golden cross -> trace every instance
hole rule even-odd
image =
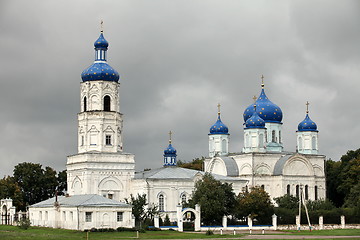
[[[220,115],[220,108],[221,106],[219,102],[217,106],[218,108],[218,115]]]
[[[101,29],[101,32],[103,32],[103,21],[102,19],[100,23],[101,27],[100,25]]]
[[[309,111],[309,102],[307,100],[306,105],[306,113],[310,112]]]
[[[264,77],[265,76],[261,75],[262,82],[261,87],[264,88]]]
[[[171,145],[172,139],[172,131],[170,129],[169,134],[169,142]]]

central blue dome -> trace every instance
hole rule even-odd
[[[228,134],[228,128],[221,120],[220,115],[218,115],[218,118],[215,124],[211,126],[210,131],[209,135],[210,134]]]
[[[94,44],[95,50],[95,61],[93,64],[83,71],[81,75],[83,82],[88,81],[100,80],[107,81],[113,81],[118,82],[119,78],[119,73],[108,64],[106,60],[107,50],[109,44],[108,43],[104,37],[102,31],[99,37],[95,42]]]
[[[265,128],[265,121],[260,117],[259,116],[256,111],[253,111],[253,115],[251,117],[246,120],[245,125],[245,129],[252,128]]]
[[[281,123],[283,115],[282,114],[282,110],[275,104],[270,101],[266,95],[264,90],[263,88],[260,95],[258,98],[255,103],[256,105],[256,111],[259,117],[265,121],[265,122],[274,123]],[[252,116],[254,112],[254,109],[253,104],[246,108],[243,115],[244,119],[244,123],[245,122]]]
[[[316,123],[311,120],[308,114],[306,114],[306,116],[304,120],[298,124],[298,131],[309,131],[318,132]]]
[[[95,62],[90,66],[82,72],[81,76],[83,81],[101,80],[108,81],[114,81],[118,82],[119,78],[119,73],[115,70],[106,62]]]

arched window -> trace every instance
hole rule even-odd
[[[261,185],[261,187],[264,191],[265,189],[265,185]]]
[[[272,142],[276,142],[276,137],[275,130],[272,130]]]
[[[164,211],[164,195],[162,194],[160,194],[158,198],[159,202],[159,211]]]
[[[280,144],[282,140],[281,139],[281,131],[279,131],[279,142]]]
[[[223,139],[222,142],[222,152],[225,153],[227,152],[227,145],[226,147],[227,143],[226,145],[226,139]]]
[[[260,134],[259,137],[259,148],[263,148],[264,146],[264,139],[263,134]]]
[[[110,96],[106,95],[104,98],[104,111],[110,111],[111,101]]]
[[[287,195],[290,196],[290,185],[288,183],[287,188]]]
[[[315,189],[315,200],[318,200],[318,188],[316,185],[314,189]]]
[[[314,135],[312,138],[312,150],[316,150],[316,138]]]
[[[308,185],[305,185],[305,200],[308,200],[309,197],[308,192]]]
[[[302,139],[300,136],[298,139],[298,146],[299,150],[302,150],[303,149],[302,144]]]
[[[247,133],[245,136],[245,147],[250,147],[249,139],[249,135]]]
[[[265,129],[265,141],[267,144],[267,137],[268,139],[267,134],[267,129]]]
[[[299,189],[300,191],[299,186],[300,185],[296,185],[296,197],[299,198],[300,194],[299,196],[300,192]]]
[[[83,100],[83,107],[84,111],[87,111],[87,100],[86,95]]]

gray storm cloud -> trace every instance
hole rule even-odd
[[[243,145],[243,111],[252,101],[252,97],[260,93],[261,74],[265,75],[266,94],[271,100],[283,109],[284,139],[285,150],[294,151],[296,126],[305,116],[305,102],[310,101],[310,116],[317,124],[320,131],[320,152],[335,161],[348,150],[359,148],[360,119],[359,101],[360,77],[360,3],[356,1],[301,1],[131,1],[38,1],[2,0],[0,4],[0,33],[1,124],[0,151],[2,164],[0,170],[0,176],[12,174],[13,167],[20,162],[35,162],[60,170],[65,169],[66,156],[76,153],[77,131],[76,115],[80,108],[79,97],[80,73],[93,62],[93,43],[98,37],[100,20],[104,19],[105,37],[109,42],[108,61],[120,74],[121,92],[121,111],[124,115],[124,150],[135,154],[137,170],[162,166],[162,153],[167,144],[169,130],[174,131],[173,144],[178,151],[179,159],[190,161],[194,158],[207,155],[209,127],[216,121],[218,101],[222,104],[222,120],[229,128],[231,136],[230,151],[239,153]]]

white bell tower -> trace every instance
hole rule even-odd
[[[306,115],[305,119],[301,122],[300,122],[298,126],[297,137],[297,152],[304,154],[318,154],[318,132],[316,123],[311,120],[309,116],[309,112],[308,108],[309,106],[309,102],[307,102],[306,105]]]
[[[221,104],[218,104],[218,118],[215,124],[211,126],[210,131],[209,135],[208,133],[209,139],[209,157],[220,156],[227,156],[229,151],[229,138],[228,127],[221,121],[220,114],[221,116],[220,109]]]
[[[80,113],[78,113],[78,154],[69,156],[67,160],[67,170],[68,192],[70,195],[87,194],[98,194],[110,198],[121,201],[130,194],[130,186],[131,180],[134,176],[135,163],[133,154],[123,153],[122,129],[123,125],[122,114],[120,113],[119,94],[119,74],[107,63],[106,59],[108,44],[103,35],[103,30],[94,44],[95,48],[95,62],[81,73],[82,81],[80,84]]]

